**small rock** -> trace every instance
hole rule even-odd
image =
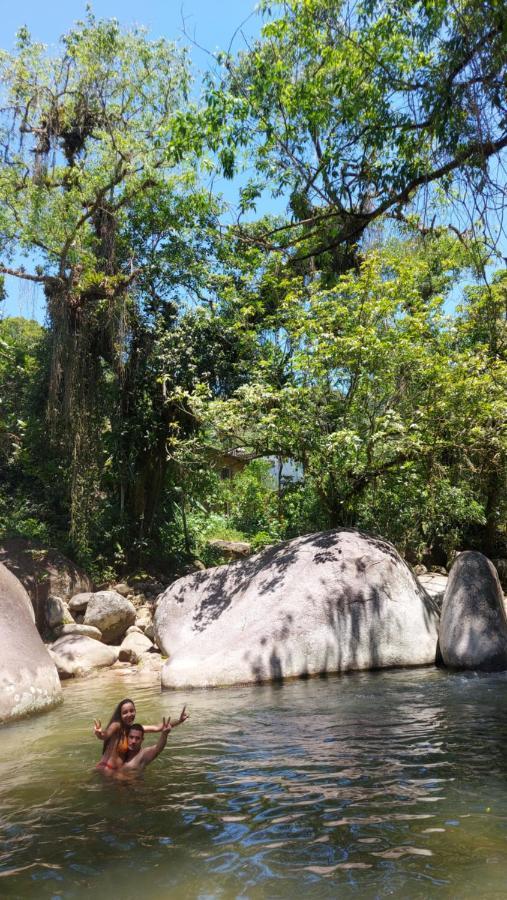
[[[89,601],[93,595],[93,592],[83,592],[75,595],[71,598],[68,604],[70,610],[73,614],[77,613],[81,613],[85,611],[87,607]]]
[[[136,624],[140,629],[144,631],[152,622],[152,615],[151,610],[147,605],[142,607],[138,608],[136,618]]]
[[[423,575],[427,573],[427,569],[425,565],[423,564],[416,564],[413,568],[414,573],[418,576]]]
[[[121,639],[128,628],[135,623],[136,611],[132,602],[113,590],[96,592],[89,601],[84,619],[84,624],[93,625],[101,630],[103,642],[109,644]]]
[[[55,595],[49,595],[45,604],[45,614],[47,625],[52,629],[61,625],[68,624],[73,624],[74,620],[70,612],[66,603],[59,597]]]
[[[126,632],[126,636],[131,635],[129,634],[135,633],[144,634],[144,633],[143,629],[138,626],[137,624],[136,624],[129,627]]]
[[[129,647],[121,647],[119,653],[119,662],[127,662],[133,665],[138,664],[140,660],[139,656],[133,648]]]
[[[250,555],[252,550],[250,543],[238,541],[228,541],[216,539],[208,542],[209,546],[221,552],[226,558],[233,559],[238,559],[246,557]]]
[[[146,627],[144,631],[145,636],[150,639],[153,643],[155,640],[155,634],[154,625],[152,621],[151,624]]]
[[[51,647],[49,651],[57,667],[60,677],[66,678],[85,675],[94,669],[111,666],[118,658],[118,648],[108,646],[90,637],[79,634],[70,634],[59,638]]]
[[[449,574],[444,566],[432,566],[430,572],[431,570],[431,573],[439,574],[445,576]]]
[[[56,637],[60,637],[72,634],[78,634],[90,637],[95,640],[102,641],[102,634],[100,630],[93,626],[75,623],[70,624],[65,624],[54,628],[53,630]]]
[[[124,583],[119,583],[112,586],[111,590],[113,590],[125,597],[132,593],[132,591],[128,584]]]
[[[133,649],[138,656],[149,651],[153,646],[152,642],[142,633],[132,632],[124,638],[120,648],[120,651]]]

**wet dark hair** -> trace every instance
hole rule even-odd
[[[135,710],[135,703],[129,698],[124,698],[115,708],[106,728],[106,729],[114,722],[118,722],[120,725],[121,731],[126,735],[129,729],[125,727],[122,721],[121,714],[121,710],[123,706],[128,703],[132,704]],[[104,741],[103,746],[103,751],[105,753],[108,741]]]
[[[141,724],[137,723],[133,723],[129,728],[129,733],[135,730],[140,732],[144,735],[145,731],[143,726]]]

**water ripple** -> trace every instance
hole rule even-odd
[[[196,898],[317,898],[448,897],[504,897],[507,874],[504,851],[507,834],[507,756],[506,675],[474,677],[424,670],[353,675],[342,678],[191,694],[161,694],[149,684],[137,683],[134,692],[141,722],[160,721],[161,715],[175,715],[188,699],[192,719],[171,734],[167,749],[138,782],[125,784],[103,779],[93,768],[100,748],[90,732],[93,717],[106,719],[126,688],[106,677],[65,685],[65,706],[42,717],[4,728],[0,770],[0,896],[11,898],[82,898],[97,892],[153,900],[169,896]]]

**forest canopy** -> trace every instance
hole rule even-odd
[[[247,537],[255,547],[325,527],[356,527],[383,535],[414,561],[429,557],[447,563],[458,548],[477,547],[491,556],[506,555],[506,338],[507,276],[503,266],[504,149],[507,145],[506,51],[507,15],[501,2],[338,3],[333,0],[289,0],[262,4],[263,26],[259,39],[236,54],[220,52],[200,86],[192,83],[190,56],[173,44],[89,15],[64,36],[54,56],[21,28],[15,53],[0,52],[0,274],[43,286],[47,309],[45,324],[5,317],[0,323],[0,537],[16,535],[54,543],[102,578],[139,568],[173,572],[197,557],[213,562],[210,537]],[[237,218],[226,226],[226,201],[215,188],[223,177],[237,193]],[[221,477],[231,454],[244,461],[234,480]],[[282,462],[290,460],[298,477],[284,479]]]

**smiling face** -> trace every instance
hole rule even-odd
[[[134,726],[134,727],[130,729],[127,740],[128,740],[128,750],[129,756],[135,755],[139,752],[144,738],[144,734],[141,728],[138,728]]]
[[[128,701],[122,705],[120,712],[121,720],[123,725],[127,727],[133,724],[135,720],[136,711],[133,702]]]

